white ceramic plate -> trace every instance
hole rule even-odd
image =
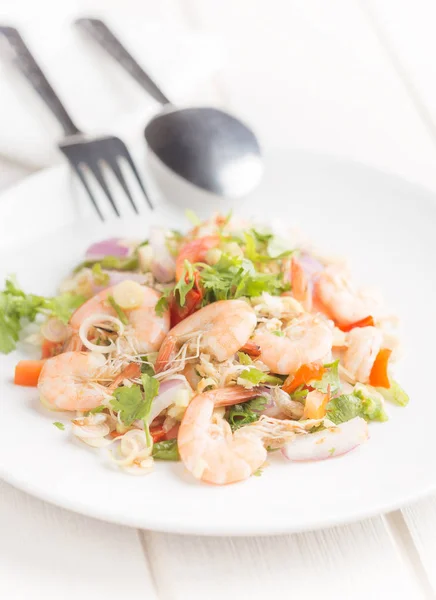
[[[257,214],[300,225],[329,250],[350,256],[357,276],[365,283],[372,283],[383,291],[387,302],[403,318],[406,355],[396,375],[412,398],[407,409],[389,407],[390,422],[370,425],[370,442],[347,455],[322,462],[293,464],[273,454],[261,477],[226,487],[215,487],[198,483],[185,473],[181,464],[157,463],[153,474],[142,477],[128,476],[111,468],[103,455],[73,441],[67,429],[61,432],[52,425],[53,420],[69,421],[66,414],[52,414],[40,407],[35,390],[14,387],[11,380],[18,353],[0,358],[1,433],[0,438],[0,475],[12,484],[47,501],[101,519],[144,528],[190,534],[231,535],[271,534],[306,530],[350,521],[395,508],[433,490],[436,486],[435,397],[426,389],[434,376],[434,341],[436,337],[436,321],[434,317],[436,236],[436,201],[430,192],[396,178],[362,166],[304,154],[280,152],[270,156],[262,189],[238,208],[248,214]],[[79,225],[76,219],[79,210],[73,197],[70,177],[65,169],[57,169],[32,178],[0,198],[0,276],[15,272],[25,289],[43,293],[54,292],[59,279],[79,260],[88,243],[116,230],[146,235],[148,214],[133,223],[112,222],[104,227],[89,217]],[[166,208],[154,218],[180,222],[176,212]]]

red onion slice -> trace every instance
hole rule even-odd
[[[111,238],[92,244],[87,250],[85,256],[86,260],[100,261],[107,255],[124,258],[130,255],[131,250],[124,242],[126,241],[121,238]]]
[[[308,253],[302,252],[298,258],[299,262],[303,268],[306,275],[309,280],[313,279],[317,275],[323,271],[325,267],[322,264],[322,263]]]
[[[355,417],[349,421],[328,429],[311,434],[297,436],[294,440],[288,443],[282,450],[283,455],[289,460],[296,461],[311,461],[322,460],[338,456],[347,453],[367,440],[369,436],[367,423],[362,417]]]
[[[150,231],[150,235],[149,242],[153,252],[153,255],[151,263],[151,271],[156,280],[161,283],[169,283],[175,278],[175,259],[171,254],[167,246],[165,229],[154,227]]]
[[[164,410],[174,403],[175,395],[182,389],[190,390],[189,384],[183,376],[176,376],[165,381],[160,384],[159,393],[154,399],[152,405],[149,417],[149,423],[152,423],[155,418]]]

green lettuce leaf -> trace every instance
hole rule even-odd
[[[242,385],[246,382],[248,382],[252,385],[250,387],[258,385],[261,383],[267,383],[273,385],[282,385],[283,382],[281,378],[270,375],[254,367],[250,367],[250,368],[244,371],[239,375],[238,380],[243,380]]]
[[[237,354],[240,364],[247,366],[252,364],[252,360],[250,356],[247,354],[243,352],[239,351]]]
[[[358,383],[354,386],[353,395],[357,396],[361,400],[362,404],[363,416],[369,420],[378,421],[384,421],[388,420],[388,416],[384,408],[383,397],[375,388]]]
[[[357,416],[364,418],[369,421],[385,421],[389,418],[383,406],[383,399],[379,393],[373,388],[360,384],[356,384],[352,394],[342,395],[331,399],[327,405],[327,410],[326,417],[337,424],[345,422]]]
[[[362,416],[362,401],[356,396],[352,394],[347,395],[341,395],[330,400],[326,408],[326,417],[336,424],[339,424],[348,421],[357,416]]]
[[[327,393],[329,386],[331,394],[336,393],[340,388],[340,381],[338,369],[339,369],[339,359],[331,363],[323,365],[327,370],[324,374],[321,380],[317,381],[312,381],[311,386],[323,393]]]
[[[390,379],[390,388],[387,389],[379,387],[375,389],[387,400],[395,404],[403,407],[407,405],[409,401],[409,397],[407,394],[396,381]]]

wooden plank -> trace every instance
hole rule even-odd
[[[355,524],[312,533],[262,538],[205,538],[147,533],[143,533],[160,598],[179,600],[238,598],[264,599],[271,597],[302,598],[322,598],[326,600],[351,599],[355,600],[407,598],[419,600],[426,597],[420,586],[395,549],[381,517]]]
[[[60,600],[75,600],[79,598],[99,600],[118,600],[130,597],[142,597],[151,600],[158,600],[138,535],[135,530],[109,524],[77,515],[37,500],[0,481],[0,598],[19,600]]]
[[[222,74],[223,87],[229,99],[229,106],[256,127],[266,147],[295,147],[313,149],[365,162],[436,188],[436,155],[432,140],[382,45],[366,19],[357,0],[311,0],[307,2],[270,0],[267,6],[260,0],[223,0],[216,2],[197,0],[186,0],[190,6],[191,18],[197,25],[222,35],[229,48],[230,60]]]
[[[436,559],[436,497],[433,496],[405,508],[401,511],[411,536],[414,542],[421,561],[427,575],[428,579],[436,595],[436,571],[435,567]]]
[[[404,89],[414,104],[421,120],[436,144],[436,74],[434,70],[433,57],[436,50],[436,41],[434,35],[434,25],[436,17],[436,5],[433,0],[417,0],[412,3],[408,2],[397,2],[393,0],[359,0],[363,11],[374,30],[379,40],[403,84]]]

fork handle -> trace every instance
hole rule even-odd
[[[12,52],[12,58],[13,62],[16,66],[27,79],[32,86],[52,112],[62,126],[66,136],[81,133],[72,120],[33,56],[19,33],[15,28],[7,26],[0,26],[0,33],[7,41]]]
[[[171,103],[169,100],[156,84],[137,62],[117,38],[104,22],[98,19],[80,18],[75,21],[75,24],[85,31],[110,55],[142,86],[144,90],[152,96],[156,100],[163,105]]]

